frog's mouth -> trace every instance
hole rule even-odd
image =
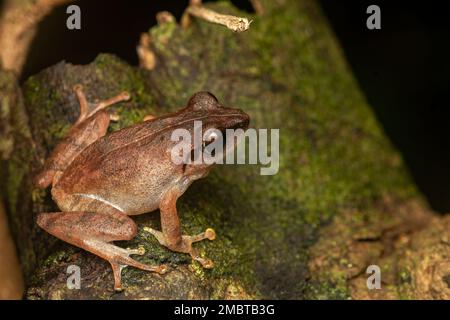
[[[232,139],[227,139],[225,134],[224,138],[225,136],[225,142],[223,148],[223,157],[227,156],[230,152],[234,150],[237,145],[243,138],[245,134],[246,127],[244,128],[236,128]],[[238,130],[238,129],[242,129],[243,130]]]

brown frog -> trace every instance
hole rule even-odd
[[[137,249],[126,249],[113,245],[111,241],[132,240],[137,235],[137,226],[129,216],[160,210],[162,231],[146,228],[148,232],[152,233],[162,245],[174,251],[189,254],[206,268],[213,268],[213,263],[208,259],[202,258],[192,246],[193,243],[206,239],[215,240],[215,231],[209,228],[201,234],[190,236],[181,234],[180,223],[177,213],[176,202],[193,181],[207,175],[211,168],[211,164],[180,163],[175,165],[171,158],[171,150],[178,142],[171,140],[173,130],[181,128],[193,133],[194,121],[201,121],[203,130],[216,129],[223,131],[230,128],[248,128],[249,116],[241,110],[221,106],[213,95],[207,92],[198,92],[191,97],[186,107],[174,113],[142,122],[106,135],[110,117],[105,108],[118,102],[128,100],[131,96],[126,92],[96,104],[91,111],[81,86],[77,85],[74,89],[80,104],[80,116],[67,135],[56,147],[47,160],[42,171],[36,178],[35,182],[38,187],[45,188],[52,184],[51,193],[61,212],[38,214],[37,221],[39,226],[57,238],[84,249],[110,262],[112,267],[115,281],[114,288],[121,291],[121,271],[123,267],[130,266],[162,274],[167,271],[166,265],[152,266],[141,263],[131,258],[132,253],[141,255],[146,252],[142,247]],[[227,144],[224,148],[224,153],[231,147]],[[200,147],[205,148],[205,142]]]

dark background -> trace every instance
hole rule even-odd
[[[426,196],[433,209],[442,212],[450,212],[450,133],[449,128],[450,60],[450,45],[449,10],[444,1],[367,1],[363,0],[353,1],[345,0],[341,1],[321,0],[320,2],[345,52],[347,58],[369,102],[390,139],[400,151],[417,185]],[[365,9],[371,4],[377,4],[381,10],[381,30],[368,30],[365,26],[368,15]]]
[[[415,181],[434,209],[441,212],[450,212],[450,146],[448,125],[450,82],[448,78],[450,70],[450,32],[447,17],[450,13],[444,5],[445,1],[430,1],[417,3],[409,1],[321,0],[319,2],[342,46],[348,61],[360,85],[388,136],[401,153]],[[67,5],[57,9],[41,23],[21,79],[62,60],[78,64],[90,63],[99,52],[111,52],[136,65],[138,61],[135,50],[140,35],[156,23],[155,18],[156,13],[163,10],[169,11],[179,19],[188,1],[172,0],[160,1],[138,0],[82,0],[78,2],[82,10],[82,31],[70,31],[59,26],[65,26],[67,16],[65,12]],[[366,9],[372,3],[381,7],[381,30],[367,30],[366,25]],[[253,12],[249,0],[232,1],[242,9]]]

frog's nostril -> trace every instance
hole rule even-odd
[[[125,101],[130,100],[131,98],[131,96],[129,92],[125,91],[124,91],[120,94],[121,96],[121,98]]]

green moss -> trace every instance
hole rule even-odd
[[[175,31],[177,27],[176,21],[168,21],[168,22],[161,24],[157,27],[151,28],[149,31],[152,40],[156,45],[158,50],[162,51],[163,53],[166,48],[167,48],[165,44],[170,40]]]
[[[413,279],[411,274],[409,270],[405,268],[402,268],[402,269],[398,271],[397,277],[398,281],[396,289],[399,299],[404,300],[408,300],[415,299],[414,295],[413,294],[415,291]]]
[[[347,284],[344,277],[340,276],[339,277],[340,280],[336,283],[334,282],[326,281],[318,283],[314,283],[309,286],[307,296],[304,298],[323,300],[346,300],[351,299],[347,289]]]
[[[64,249],[66,250],[59,250],[51,254],[47,257],[43,263],[44,266],[52,266],[61,262],[62,261],[66,260],[72,252],[71,250]]]

